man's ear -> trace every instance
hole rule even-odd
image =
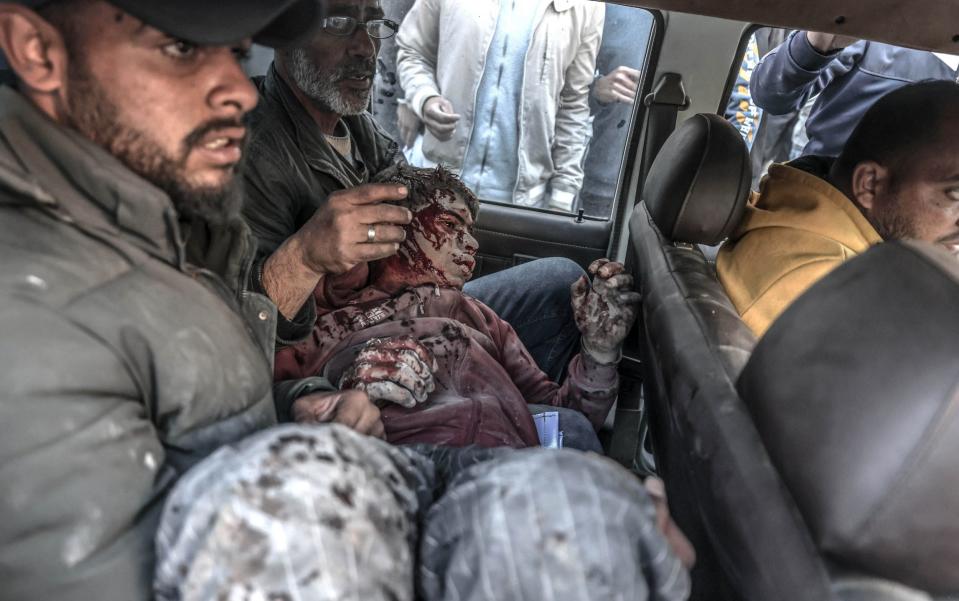
[[[10,67],[16,74],[20,81],[21,91],[29,95],[49,95],[57,93],[62,88],[67,68],[67,53],[63,39],[59,32],[35,12],[21,5],[9,3],[0,3],[0,48],[3,52]]]
[[[853,197],[862,208],[869,210],[874,209],[877,198],[889,184],[889,170],[874,161],[865,161],[857,164],[853,171],[850,185]]]

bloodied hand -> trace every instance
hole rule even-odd
[[[361,351],[350,369],[346,372],[341,380],[341,388],[353,388],[363,391],[375,402],[392,402],[407,408],[411,408],[426,401],[429,395],[435,388],[433,373],[437,370],[437,364],[431,352],[411,336],[396,337],[370,340]]]
[[[601,258],[590,265],[589,274],[593,276],[592,287],[586,275],[573,284],[571,291],[575,322],[582,335],[583,350],[599,363],[609,364],[618,361],[623,342],[634,324],[641,296],[633,290],[633,277],[625,273],[625,267],[620,263]]]

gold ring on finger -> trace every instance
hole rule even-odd
[[[371,225],[368,227],[367,238],[367,243],[371,243],[375,242],[376,236],[376,230],[375,225]]]

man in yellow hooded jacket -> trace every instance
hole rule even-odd
[[[959,84],[945,80],[908,85],[883,97],[864,115],[838,158],[808,157],[773,167],[748,205],[742,223],[719,252],[716,273],[744,321],[758,335],[762,335],[771,324],[803,292],[839,265],[884,240],[917,239],[941,244],[959,254]]]

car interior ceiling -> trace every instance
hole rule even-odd
[[[803,2],[788,0],[764,0],[760,3],[749,0],[624,0],[620,3],[655,9],[708,16],[746,23],[761,23],[767,25],[848,35],[912,48],[955,53],[959,47],[959,7],[955,3],[941,0],[912,0],[906,5],[885,0],[807,0]]]

